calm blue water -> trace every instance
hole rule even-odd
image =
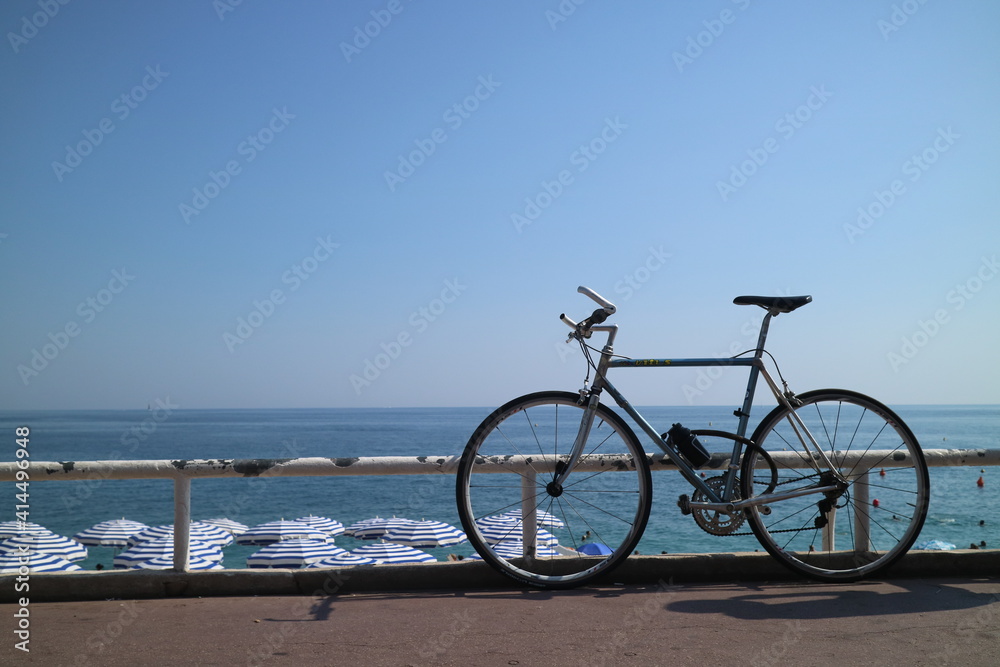
[[[31,427],[30,450],[33,461],[140,459],[172,459],[459,455],[478,423],[492,410],[487,408],[425,409],[161,410],[118,411],[0,412],[0,460],[14,460],[16,425]],[[449,475],[383,477],[203,479],[192,482],[192,518],[225,517],[249,524],[313,514],[334,518],[346,524],[377,515],[459,522],[454,499],[454,477]],[[123,517],[154,525],[173,523],[173,482],[166,480],[102,480],[55,482],[32,480],[30,487],[30,520],[69,536],[103,520]],[[964,548],[984,540],[991,549],[1000,545],[1000,468],[931,468],[932,496],[928,520],[920,539],[943,539]],[[653,510],[640,553],[698,553],[757,550],[754,537],[717,537],[706,534],[675,508],[676,497],[689,489],[676,473],[657,473]],[[925,448],[1000,448],[1000,406],[915,406],[896,408]],[[731,408],[642,408],[642,413],[664,431],[676,420],[691,428],[736,429]],[[15,490],[12,483],[0,484],[0,521],[14,520]],[[110,566],[115,550],[93,547],[83,567]],[[226,547],[226,567],[243,567],[253,547]],[[472,554],[470,546],[429,551],[443,560],[449,553]],[[336,543],[347,550],[361,543],[339,536]],[[986,480],[983,489],[975,484],[980,475]]]

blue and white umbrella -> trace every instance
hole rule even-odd
[[[220,527],[200,522],[192,522],[189,526],[189,540],[205,542],[223,547],[232,543],[234,538],[230,533]],[[174,537],[175,530],[173,525],[162,525],[160,526],[150,527],[134,535],[129,539],[128,546],[130,547],[143,542],[158,539]]]
[[[156,526],[149,526],[134,534],[129,538],[126,547],[130,548],[140,543],[167,538],[172,538],[174,533],[173,526],[169,525],[160,525]]]
[[[74,540],[88,546],[99,546],[126,547],[130,536],[150,527],[143,523],[124,519],[117,519],[101,522],[73,536]]]
[[[352,555],[379,560],[385,563],[413,563],[434,562],[438,559],[433,556],[417,549],[403,545],[394,544],[385,542],[374,542],[349,551]]]
[[[56,555],[33,552],[26,554],[17,554],[8,552],[0,555],[0,574],[13,573],[19,572],[22,567],[27,567],[29,571],[33,573],[63,571],[77,571],[83,568]]]
[[[405,524],[388,528],[382,538],[387,542],[415,547],[444,547],[457,545],[467,541],[466,534],[454,526],[440,521],[411,521]]]
[[[87,548],[75,540],[50,532],[29,534],[8,538],[0,542],[0,551],[18,551],[19,547],[25,547],[31,551],[56,555],[61,557],[71,562],[86,559],[88,554]]]
[[[326,568],[352,566],[370,564],[381,564],[383,561],[377,559],[360,556],[348,552],[333,557],[329,557],[309,564],[306,568]]]
[[[13,537],[30,534],[48,533],[52,532],[45,527],[33,522],[7,521],[5,522],[0,522],[0,540]]]
[[[378,539],[384,536],[387,531],[393,528],[405,526],[413,521],[409,519],[392,517],[393,518],[379,518],[377,517],[368,521],[366,525],[360,528],[355,528],[352,533],[356,539]]]
[[[161,556],[151,559],[138,561],[130,565],[128,569],[143,569],[162,570],[173,569],[174,565],[173,556]],[[188,565],[188,570],[196,571],[205,570],[220,570],[224,569],[221,563],[203,558],[189,556]]]
[[[199,521],[198,523],[214,525],[219,527],[235,536],[244,532],[248,529],[248,526],[239,522],[225,518],[212,518]]]
[[[344,534],[346,529],[341,522],[325,517],[311,515],[295,519],[296,522],[303,523],[310,527],[314,528],[331,536],[332,537]]]
[[[133,546],[114,557],[113,562],[115,568],[125,569],[140,561],[161,557],[173,558],[173,537],[142,542]],[[221,562],[223,558],[222,549],[216,545],[191,540],[189,544],[189,557],[198,557],[217,562]]]
[[[322,532],[299,522],[280,520],[257,525],[253,527],[236,537],[236,543],[242,545],[257,545],[264,546],[289,539],[303,539],[329,541],[328,536]]]
[[[524,546],[522,540],[518,539],[507,539],[492,545],[493,551],[500,557],[509,559],[522,557],[524,552]],[[558,552],[546,546],[540,544],[536,544],[535,557],[553,557],[561,555]],[[469,558],[481,558],[477,553]]]
[[[356,531],[366,528],[370,526],[383,523],[386,519],[376,516],[377,517],[362,520],[346,526],[344,534],[350,536],[354,536]]]
[[[509,517],[486,517],[476,522],[485,541],[490,544],[495,544],[504,540],[519,539],[523,538],[523,525],[520,520]],[[553,546],[558,544],[558,539],[550,533],[538,527],[536,534],[536,543],[543,546]]]
[[[290,539],[271,544],[261,549],[247,558],[247,567],[252,568],[301,568],[312,562],[347,553],[347,551],[334,545],[330,542],[319,540]]]
[[[536,525],[541,526],[560,528],[564,527],[564,522],[554,515],[544,511],[536,509]],[[500,516],[513,518],[517,520],[521,520],[522,514],[522,510],[518,509],[503,513]]]

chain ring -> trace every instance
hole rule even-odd
[[[741,510],[732,513],[714,510],[708,510],[691,507],[691,513],[697,525],[710,534],[718,536],[726,536],[732,534],[742,526],[745,520],[745,513]],[[724,488],[725,479],[721,476],[716,476],[705,480],[705,484],[720,496]],[[708,498],[699,490],[695,490],[690,500],[692,504],[696,503],[709,502]],[[739,492],[739,481],[737,478],[734,485],[732,501],[737,501],[741,499]]]

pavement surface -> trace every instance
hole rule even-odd
[[[840,584],[766,582],[605,585],[566,591],[547,591],[497,587],[491,589],[349,592],[321,595],[134,599],[28,603],[29,652],[16,649],[20,604],[0,604],[0,664],[5,665],[413,665],[830,665],[996,665],[1000,659],[1000,578],[995,577],[907,578]]]

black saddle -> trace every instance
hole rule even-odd
[[[737,305],[757,305],[769,311],[772,315],[776,315],[780,313],[789,313],[798,308],[811,302],[813,298],[809,295],[802,296],[789,296],[785,297],[779,296],[774,297],[762,296],[740,296],[735,298],[733,303]]]

